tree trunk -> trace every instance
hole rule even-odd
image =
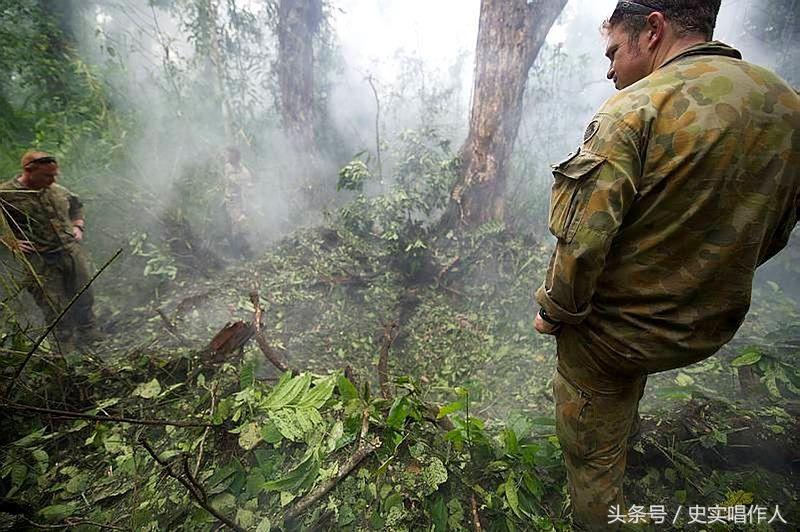
[[[281,0],[278,12],[278,54],[277,73],[280,97],[280,108],[283,125],[296,149],[302,152],[308,150],[316,151],[315,130],[317,123],[317,112],[314,95],[314,39],[318,32],[322,19],[322,0]]]
[[[552,25],[565,5],[566,0],[482,0],[476,54],[475,74],[469,134],[460,151],[462,166],[461,175],[451,191],[451,200],[443,222],[449,226],[463,225],[474,226],[493,220],[504,220],[504,192],[510,157],[520,124],[522,101],[529,71]]]

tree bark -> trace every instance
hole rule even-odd
[[[278,51],[277,74],[279,87],[280,109],[284,129],[288,132],[295,148],[301,152],[308,150],[316,150],[316,142],[315,127],[317,123],[317,112],[314,94],[314,39],[318,32],[322,21],[322,0],[281,0],[278,10]]]
[[[470,132],[460,151],[462,171],[451,192],[451,200],[443,221],[446,226],[474,226],[493,220],[504,220],[504,192],[510,157],[520,124],[522,101],[529,71],[553,23],[566,4],[566,0],[482,0],[475,63],[475,77],[470,118]]]

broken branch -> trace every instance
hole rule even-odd
[[[84,419],[105,422],[114,422],[156,426],[195,427],[215,427],[213,424],[197,422],[177,421],[157,419],[141,419],[122,417],[93,415],[70,411],[52,409],[14,403],[4,402],[3,406],[14,410],[34,412],[49,414],[66,418],[79,419]]]
[[[285,515],[285,520],[291,520],[295,519],[323,497],[340,481],[346,477],[364,459],[381,445],[381,441],[377,436],[367,442],[366,438],[369,424],[369,412],[365,409],[362,419],[362,427],[359,442],[359,446],[353,455],[344,463],[339,468],[337,475],[323,483],[314,490],[304,497],[290,510]]]
[[[211,506],[206,499],[204,490],[192,476],[188,469],[188,462],[184,460],[184,476],[174,472],[170,464],[160,459],[143,435],[140,435],[138,441],[158,464],[164,469],[165,473],[186,487],[190,494],[200,506],[225,525],[238,532],[245,532],[244,528],[240,527],[235,523],[220,513]]]
[[[258,346],[268,361],[280,371],[285,372],[290,370],[289,366],[278,356],[269,344],[264,335],[261,328],[261,321],[263,309],[260,307],[259,294],[256,290],[250,293],[250,300],[254,307],[254,316],[255,338]]]
[[[389,378],[388,371],[388,357],[390,348],[397,336],[398,323],[395,319],[386,324],[383,334],[383,338],[378,365],[378,375],[381,391],[383,398],[389,400],[392,396],[392,392],[388,382]]]

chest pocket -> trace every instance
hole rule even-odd
[[[549,228],[552,234],[560,240],[571,242],[574,237],[583,217],[596,183],[595,175],[600,167],[605,161],[606,157],[579,150],[575,153],[570,155],[565,161],[553,166],[554,180],[550,202],[549,221]]]

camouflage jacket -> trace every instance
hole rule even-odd
[[[588,126],[580,149],[555,166],[549,225],[558,241],[543,285],[534,297],[549,315],[575,329],[603,367],[620,374],[652,373],[690,364],[713,354],[735,334],[749,307],[754,269],[785,246],[798,219],[800,207],[800,96],[775,74],[741,60],[739,52],[717,41],[690,47],[651,74],[607,100]]]
[[[65,250],[76,243],[72,230],[74,220],[83,219],[82,205],[78,197],[63,186],[55,184],[46,189],[36,191],[24,188],[15,178],[0,185],[0,206],[10,229],[17,239],[30,240],[38,252],[47,253]]]
[[[235,166],[230,163],[225,162],[223,170],[224,203],[232,222],[243,222],[247,217],[248,196],[253,194],[254,183],[252,175],[248,169],[243,165]]]

